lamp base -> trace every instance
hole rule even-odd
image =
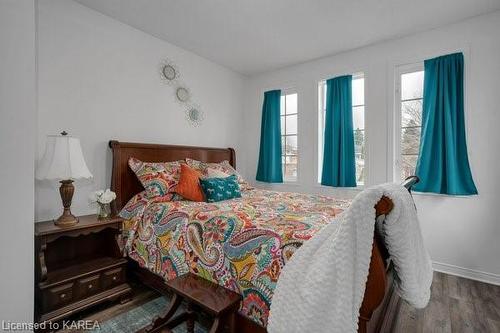
[[[61,215],[58,219],[54,220],[54,224],[60,227],[67,227],[72,226],[78,223],[79,221],[79,219],[73,215],[72,216],[71,211],[69,215]]]
[[[54,224],[60,227],[67,227],[72,226],[78,223],[78,218],[73,215],[70,210],[72,199],[74,193],[74,189],[73,180],[60,180],[61,185],[59,189],[60,194],[64,209],[62,215],[56,220],[54,220]]]

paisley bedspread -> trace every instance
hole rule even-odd
[[[241,294],[243,298],[240,313],[266,327],[273,292],[281,270],[296,250],[336,216],[349,206],[349,202],[327,197],[261,190],[242,191],[242,198],[213,203],[182,201],[164,202],[159,198],[149,200],[140,195],[133,198],[119,214],[126,219],[124,239],[126,254],[144,267],[168,280],[186,273],[191,272]]]

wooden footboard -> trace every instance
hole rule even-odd
[[[369,270],[364,297],[360,311],[358,329],[358,333],[373,332],[385,332],[387,327],[391,322],[395,312],[399,297],[394,291],[392,266],[387,249],[381,237],[375,229],[371,260]],[[395,206],[390,198],[383,196],[375,206],[376,212],[376,219],[380,216],[389,214]],[[420,179],[416,176],[409,176],[402,184],[410,193],[412,188]]]

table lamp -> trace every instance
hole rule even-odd
[[[91,178],[92,176],[85,162],[82,151],[79,139],[70,136],[64,131],[59,135],[48,135],[47,139],[45,152],[36,169],[36,178],[40,180],[59,180],[61,184],[59,190],[63,206],[63,212],[61,216],[54,221],[54,224],[62,227],[71,226],[78,223],[78,218],[73,215],[70,209],[74,192],[74,188],[73,181],[76,179]]]

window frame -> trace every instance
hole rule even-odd
[[[395,86],[394,95],[395,99],[394,104],[394,119],[393,152],[392,163],[393,169],[392,176],[394,182],[401,182],[402,150],[402,92],[401,79],[402,75],[417,72],[424,71],[424,61],[414,63],[396,66],[395,75]],[[423,92],[422,94],[422,102],[423,100]]]
[[[284,136],[285,140],[286,145],[286,137],[291,137],[295,136],[297,140],[297,155],[286,155],[286,149],[282,148],[281,156],[283,163],[282,161],[283,183],[298,183],[299,179],[299,154],[299,129],[299,95],[296,89],[292,88],[287,89],[282,89],[281,93],[281,97],[284,97],[285,103],[285,114],[281,115],[281,108],[280,111],[280,123],[283,117],[285,126],[285,127],[281,129],[280,137],[282,141]],[[295,179],[286,178],[286,173],[285,175],[286,167],[286,156],[296,156],[297,162],[297,174]],[[296,115],[297,119],[297,130],[295,134],[286,134],[286,116]],[[286,112],[286,96],[289,95],[293,95],[293,94],[297,95],[297,103],[296,107],[297,109],[296,113],[290,113],[290,114]],[[282,152],[285,151],[285,154]]]
[[[318,92],[318,103],[317,107],[318,117],[318,135],[316,143],[317,143],[317,157],[316,161],[317,165],[316,172],[317,172],[316,179],[316,185],[321,186],[322,165],[323,160],[324,138],[325,108],[324,101],[324,97],[326,94],[326,83],[327,79],[323,79],[318,82],[317,94]],[[364,110],[363,116],[365,125],[363,131],[364,136],[365,154],[364,162],[365,164],[365,175],[363,183],[357,183],[356,189],[362,189],[368,183],[368,157],[367,159],[368,152],[367,137],[366,106],[367,108],[366,99],[366,76],[364,71],[359,71],[352,74],[352,80],[360,79],[364,79],[363,89],[364,93],[363,100],[365,104],[356,105],[352,104],[353,112],[355,107],[363,106]],[[355,130],[353,127],[353,135]]]

